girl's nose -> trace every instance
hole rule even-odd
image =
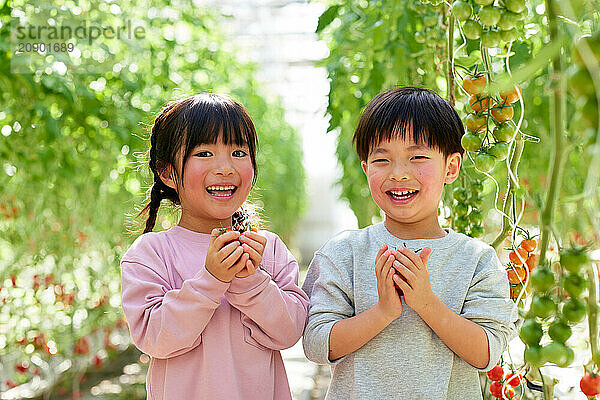
[[[214,172],[218,175],[224,175],[222,176],[230,175],[234,174],[235,171],[232,164],[230,159],[226,157],[219,160],[217,165],[215,168]]]

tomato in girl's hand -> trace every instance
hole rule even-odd
[[[521,374],[509,373],[506,378],[506,380],[509,385],[513,387],[516,387],[520,385],[522,381],[522,376]]]

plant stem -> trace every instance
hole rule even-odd
[[[540,255],[539,264],[542,265],[546,262],[546,254],[549,244],[555,207],[562,180],[565,159],[564,128],[565,82],[562,78],[563,67],[562,58],[562,52],[559,52],[558,56],[552,60],[552,71],[551,80],[553,88],[550,97],[551,117],[551,134],[554,139],[554,150],[550,164],[549,178],[549,186],[545,203],[541,215],[541,228]],[[545,10],[549,28],[550,42],[557,40],[559,35],[557,18],[554,12],[553,4],[554,0],[545,0]]]
[[[447,45],[448,59],[448,64],[447,87],[448,93],[447,97],[450,104],[453,108],[455,105],[455,80],[453,66],[454,40],[454,33],[455,19],[453,15],[449,12],[448,31],[448,41]]]
[[[506,193],[503,204],[503,213],[505,214],[502,219],[502,226],[501,231],[492,243],[491,245],[497,250],[506,237],[511,225],[508,216],[510,211],[511,203],[509,199],[516,184],[511,178],[509,173],[508,184]],[[524,138],[519,134],[517,134],[514,151],[513,151],[510,164],[510,170],[517,181],[518,181],[518,167],[522,154],[524,146]]]
[[[590,265],[586,272],[587,277],[589,294],[586,300],[587,301],[588,317],[588,325],[591,353],[592,355],[591,364],[596,366],[596,368],[600,368],[599,338],[598,329],[598,295],[597,297],[598,282],[599,276],[595,273],[595,269]]]

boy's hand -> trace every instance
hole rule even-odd
[[[239,240],[243,249],[244,253],[249,255],[249,258],[246,262],[245,268],[235,275],[236,277],[243,278],[247,277],[255,273],[262,260],[262,256],[267,242],[267,238],[253,231],[246,231],[239,236]]]
[[[393,279],[397,287],[403,291],[406,304],[419,314],[426,309],[428,305],[432,304],[432,299],[436,297],[431,288],[429,275],[427,269],[427,261],[433,249],[426,247],[418,254],[402,246],[398,250],[396,257],[397,262],[394,263],[394,269],[398,272],[393,274]]]
[[[205,263],[205,267],[214,277],[223,282],[229,282],[241,271],[246,267],[246,263],[251,256],[245,252],[239,240],[240,233],[236,231],[230,231],[220,235],[219,229],[213,229],[212,231]]]
[[[377,287],[379,300],[377,305],[380,313],[390,322],[397,318],[401,315],[403,309],[401,299],[395,288],[393,278],[395,271],[392,267],[395,259],[396,249],[387,249],[387,245],[383,245],[377,254],[375,262],[375,269],[377,280]]]

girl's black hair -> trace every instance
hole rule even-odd
[[[141,211],[138,216],[148,212],[144,233],[153,231],[161,201],[168,198],[175,206],[180,204],[179,196],[176,190],[166,185],[160,178],[160,172],[170,165],[174,174],[173,178],[176,183],[180,181],[183,187],[185,164],[195,147],[202,144],[215,144],[220,139],[226,144],[247,145],[252,165],[254,169],[253,185],[257,177],[256,153],[257,141],[255,127],[246,109],[240,104],[227,96],[209,93],[197,95],[166,105],[156,118],[152,127],[150,139],[149,166],[155,179],[150,190],[150,201]],[[247,213],[242,206],[232,218],[235,223],[244,218]]]
[[[464,151],[461,145],[461,139],[464,133],[464,128],[461,120],[454,108],[437,94],[429,89],[416,87],[402,86],[379,94],[368,103],[361,117],[353,137],[358,156],[361,161],[366,161],[372,148],[381,142],[400,137],[405,140],[407,132],[417,144],[426,143],[429,147],[438,149],[446,157],[457,152],[462,155]]]

